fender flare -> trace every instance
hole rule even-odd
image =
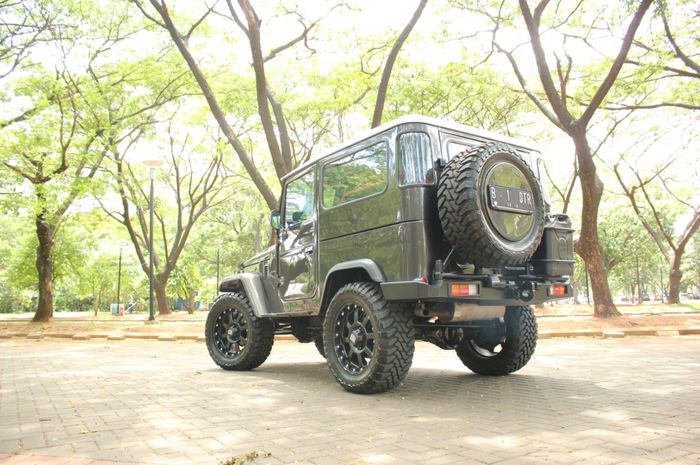
[[[266,317],[272,314],[278,314],[284,311],[281,303],[274,287],[263,279],[261,273],[239,273],[224,278],[219,285],[219,292],[243,292],[251,303],[254,312],[257,317]]]
[[[383,282],[387,280],[383,272],[377,263],[370,259],[357,259],[339,263],[330,268],[330,269],[326,275],[326,281],[333,273],[344,270],[361,268],[365,270],[373,281],[378,282]]]
[[[329,293],[331,289],[332,281],[332,277],[338,273],[347,270],[354,270],[361,269],[367,273],[371,280],[377,283],[387,282],[387,280],[380,266],[374,261],[370,259],[357,259],[335,264],[326,274],[324,279],[323,292],[321,300],[321,311],[323,311],[329,304],[332,297]]]

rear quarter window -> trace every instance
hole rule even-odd
[[[388,155],[388,150],[386,142],[381,142],[347,156],[328,164],[323,168],[322,181],[322,204],[324,208],[331,208],[382,193],[386,189],[388,177],[387,163]]]
[[[400,187],[415,185],[432,185],[434,182],[433,160],[430,139],[426,133],[420,132],[408,132],[400,135],[398,144],[399,160],[398,168],[399,184]]]

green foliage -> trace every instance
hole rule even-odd
[[[30,308],[36,296],[36,214],[46,214],[55,228],[54,275],[57,309],[105,310],[115,301],[120,247],[122,251],[121,302],[147,298],[148,281],[124,229],[103,213],[120,211],[113,160],[115,153],[169,152],[171,135],[163,122],[176,115],[171,134],[176,143],[175,161],[200,173],[214,153],[224,153],[227,184],[220,197],[228,199],[204,213],[190,233],[170,281],[169,294],[185,298],[197,292],[206,303],[216,294],[217,251],[221,278],[236,271],[238,264],[264,248],[271,238],[266,208],[213,123],[210,112],[167,34],[137,13],[128,2],[31,0],[0,5],[2,19],[22,18],[29,11],[54,25],[43,30],[36,45],[19,36],[0,42],[0,226],[7,233],[0,235],[0,312]],[[519,89],[509,64],[497,53],[487,62],[491,42],[472,33],[489,30],[493,24],[473,10],[483,7],[501,13],[499,36],[520,60],[527,60],[526,47],[516,47],[526,35],[517,3],[453,1],[431,5],[437,18],[423,18],[401,53],[390,82],[384,121],[412,112],[444,118],[495,131],[518,134],[538,143],[552,162],[572,150],[553,137],[550,124]],[[400,25],[393,20],[366,21],[363,9],[340,8],[317,25],[306,41],[296,45],[266,63],[269,84],[284,109],[296,162],[302,162],[365,129],[383,61]],[[666,39],[660,17],[663,10],[678,42],[691,58],[697,56],[698,23],[693,2],[682,0],[664,3],[645,20],[629,60],[604,106],[670,102],[698,105],[700,80],[669,71],[669,66],[685,70]],[[541,23],[559,25],[546,31],[546,55],[557,84],[556,59],[566,70],[568,53],[574,59],[567,87],[569,111],[578,116],[611,65],[610,51],[618,46],[619,29],[634,3],[571,2],[548,7]],[[188,40],[232,124],[270,183],[276,183],[259,122],[254,78],[244,37],[234,24],[211,14]],[[615,177],[601,165],[600,174],[609,193],[603,200],[599,229],[614,293],[630,294],[638,258],[643,288],[656,287],[663,258],[628,206],[614,196]],[[319,5],[265,3],[259,6],[264,15],[265,52],[298,33],[297,17],[284,8],[296,8],[308,18],[317,17]],[[597,157],[609,165],[629,150],[629,141],[668,130],[680,120],[654,110],[630,126]],[[175,162],[171,160],[157,178],[157,211],[164,224],[157,228],[156,247],[161,253],[177,234],[176,195],[170,190]],[[129,199],[132,210],[146,211],[147,171],[135,153],[129,165],[134,174],[123,178],[138,194]],[[674,195],[689,201],[696,190],[687,167],[697,163],[696,156],[673,167]],[[672,230],[684,211],[657,184],[653,191],[663,223]],[[684,264],[684,286],[700,286],[700,251],[697,237],[690,243]],[[662,139],[638,165],[655,169],[675,152],[675,145]],[[203,13],[201,5],[177,4],[172,9],[176,23],[188,26]],[[614,120],[598,117],[590,130],[592,145],[604,139]],[[551,164],[552,181],[560,184],[569,179],[571,160]],[[17,69],[7,76],[21,44],[31,45]],[[339,176],[346,190],[363,187],[358,177]],[[583,294],[584,267],[578,260],[574,282]],[[579,215],[580,199],[576,188],[569,214]],[[430,35],[419,31],[423,24],[441,24]],[[541,86],[531,86],[531,91],[542,99]],[[285,23],[295,24],[295,29],[274,29]],[[94,177],[87,176],[95,165],[100,165]],[[651,220],[652,214],[646,206],[642,214]],[[67,200],[70,205],[60,216],[60,208]],[[525,80],[535,79],[533,66]],[[43,174],[52,179],[34,183]]]
[[[493,131],[510,132],[509,127],[525,108],[526,101],[522,93],[513,92],[506,89],[499,80],[497,72],[486,64],[475,67],[468,66],[469,59],[458,62],[449,62],[436,69],[430,68],[424,64],[402,61],[392,78],[384,119],[389,120],[408,113],[420,114],[442,118],[448,118],[458,122]]]
[[[599,235],[605,258],[609,281],[612,289],[629,297],[636,295],[636,269],[639,264],[640,283],[643,290],[647,289],[657,276],[658,266],[664,261],[653,241],[643,228],[632,211],[621,206],[617,208],[608,208],[601,217],[599,224]]]
[[[168,290],[171,295],[175,295],[183,299],[187,299],[195,296],[202,285],[203,281],[195,262],[181,257],[168,282]]]

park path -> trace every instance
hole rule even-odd
[[[203,344],[190,342],[31,340],[14,338],[0,341],[0,465],[112,464],[116,462],[162,465],[214,465],[233,457],[252,464],[452,464],[456,463],[513,464],[699,464],[700,455],[700,337],[630,337],[622,339],[543,339],[531,363],[516,374],[499,378],[477,376],[464,369],[454,354],[424,343],[418,343],[414,364],[403,386],[382,395],[362,396],[346,393],[334,381],[313,345],[279,341],[265,365],[249,373],[225,372],[212,364]]]

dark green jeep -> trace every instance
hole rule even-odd
[[[454,350],[465,365],[477,374],[504,375],[522,368],[534,353],[537,337],[537,324],[530,305],[571,296],[570,276],[573,270],[572,229],[568,216],[549,213],[537,175],[537,150],[524,142],[427,117],[407,116],[384,125],[300,167],[284,178],[281,211],[272,211],[271,222],[277,237],[275,245],[241,265],[239,273],[223,279],[206,323],[206,341],[211,358],[225,370],[250,370],[262,364],[270,353],[275,334],[292,334],[301,342],[314,342],[338,382],[348,391],[374,394],[393,388],[406,376],[412,361],[415,339],[428,341],[446,350]]]

